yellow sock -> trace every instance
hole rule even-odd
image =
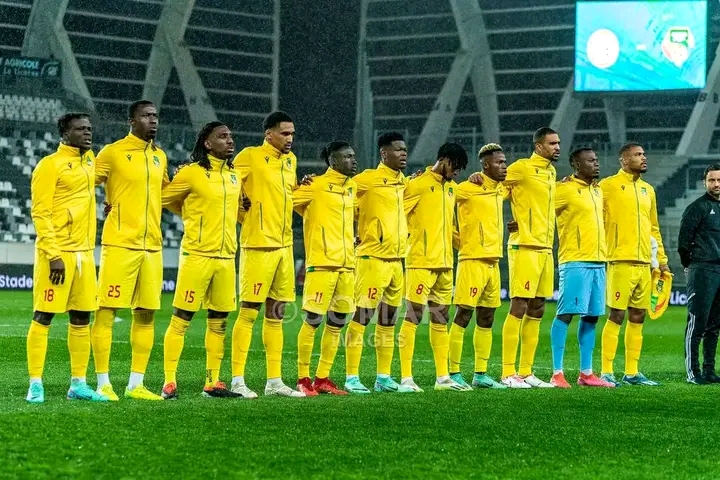
[[[377,375],[390,375],[394,351],[394,336],[395,326],[388,326],[376,325],[374,337],[376,348],[377,370]]]
[[[449,337],[447,325],[430,322],[430,327],[429,338],[433,354],[436,371],[436,375],[438,378],[448,376],[449,374],[448,366],[449,344]]]
[[[90,329],[89,325],[77,325],[69,324],[67,341],[70,359],[71,377],[76,378],[85,378],[89,361],[91,349],[90,336]]]
[[[317,328],[312,326],[305,321],[304,320],[298,333],[297,342],[298,356],[297,360],[298,364],[298,378],[301,379],[310,377],[310,366],[311,358],[314,347],[314,340]]]
[[[508,313],[503,325],[502,334],[502,378],[512,376],[516,374],[515,364],[516,360],[520,329],[522,320]]]
[[[283,328],[282,326],[283,320],[279,320],[264,318],[262,336],[266,357],[267,379],[274,379],[281,378],[282,348],[283,350]]]
[[[27,355],[29,375],[31,379],[38,379],[42,378],[47,350],[48,340],[49,326],[43,325],[33,320],[30,326],[27,337]]]
[[[205,338],[206,360],[206,386],[210,386],[214,385],[219,381],[221,364],[223,359],[225,346],[224,342],[227,325],[227,318],[208,318],[207,321]]]
[[[473,335],[473,340],[475,359],[474,372],[479,373],[487,373],[488,367],[488,363],[493,339],[492,328],[482,328],[476,325]]]
[[[401,370],[401,378],[407,378],[412,377],[412,364],[414,353],[415,340],[417,329],[417,325],[408,320],[403,320],[398,337],[398,343],[400,356]]]
[[[459,373],[462,356],[463,345],[465,332],[465,328],[453,323],[450,328],[449,333],[449,369],[451,373]]]
[[[132,316],[132,322],[130,332],[130,341],[132,353],[131,366],[131,373],[137,373],[144,374],[148,365],[154,341],[154,311],[144,310],[133,311]]]
[[[163,348],[164,352],[164,371],[165,377],[164,384],[173,383],[177,382],[176,376],[177,368],[184,345],[185,334],[190,324],[190,322],[173,315],[164,336]]]
[[[96,374],[105,374],[109,373],[109,368],[112,340],[113,328],[115,317],[115,310],[105,308],[101,308],[97,310],[90,332],[92,349]]]
[[[634,323],[628,322],[626,326],[624,339],[625,347],[625,375],[633,376],[639,373],[639,361],[641,353],[643,337],[642,332],[643,328],[643,324]]]
[[[534,359],[539,339],[540,323],[541,319],[530,317],[525,314],[521,327],[521,338],[520,357],[518,373],[521,376],[527,376],[532,374],[532,368],[534,363]]]
[[[358,376],[363,349],[364,335],[366,327],[355,321],[351,320],[348,324],[346,331],[345,343],[346,363],[346,374],[350,376]]]
[[[614,374],[614,369],[613,364],[617,349],[619,334],[621,326],[608,319],[605,323],[602,334],[601,344],[602,356],[602,369],[601,373]]]
[[[340,339],[340,334],[341,328],[329,325],[326,324],[323,331],[321,342],[320,358],[316,372],[316,378],[328,378],[338,350]]]
[[[254,322],[256,321],[259,311],[254,309],[240,308],[239,312],[232,331],[231,351],[232,373],[233,377],[244,376],[248,353],[252,338]]]

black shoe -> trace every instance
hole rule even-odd
[[[218,382],[214,385],[210,386],[206,386],[203,391],[203,396],[207,397],[216,398],[239,398],[243,396],[241,394],[235,393],[228,389],[225,384],[221,382]]]
[[[702,376],[698,375],[689,380],[688,379],[688,383],[696,385],[706,385],[711,383]]]
[[[720,376],[716,375],[715,372],[708,372],[703,374],[703,378],[709,383],[720,383]]]

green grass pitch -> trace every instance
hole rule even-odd
[[[305,399],[263,398],[248,402],[201,398],[204,370],[204,315],[199,315],[189,329],[178,374],[179,402],[145,402],[125,400],[110,404],[71,402],[64,398],[69,379],[65,316],[59,316],[52,327],[45,378],[46,404],[29,406],[23,399],[27,389],[25,337],[31,313],[31,295],[26,292],[1,292],[0,303],[0,478],[348,478],[352,477],[523,478],[713,478],[717,467],[716,440],[720,434],[717,418],[719,386],[698,387],[685,384],[683,369],[684,308],[671,308],[661,320],[646,324],[641,370],[664,386],[593,389],[506,391],[433,392],[434,372],[426,325],[420,327],[416,344],[415,379],[427,391],[422,394],[377,394],[337,398],[325,396]],[[125,320],[115,324],[111,378],[120,394],[129,375],[128,311],[119,313]],[[157,315],[156,342],[145,384],[158,393],[162,384],[162,338],[171,312],[171,296],[163,297],[163,310]],[[246,375],[248,384],[262,394],[265,370],[260,331],[257,324]],[[296,336],[300,318],[286,323],[283,374],[288,385],[296,381]],[[549,310],[545,315],[535,372],[546,380],[550,375]],[[573,382],[577,375],[577,346],[574,324],[567,339],[566,374]],[[490,374],[499,375],[501,322],[506,306],[498,312]],[[365,347],[361,374],[365,384],[372,386],[375,366],[375,349]],[[472,342],[469,328],[464,351],[464,372],[469,380],[472,369]],[[332,376],[341,385],[344,377],[344,352],[341,347]],[[222,378],[229,381],[230,346],[228,338]],[[615,370],[622,372],[623,350],[621,338]],[[399,375],[399,363],[396,349],[393,373]],[[594,365],[599,368],[599,334]],[[95,384],[91,366],[88,379]]]

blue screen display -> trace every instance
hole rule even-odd
[[[700,89],[705,87],[707,54],[707,1],[679,1],[656,1],[576,2],[576,17],[574,87],[577,92],[614,92]]]

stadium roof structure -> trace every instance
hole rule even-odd
[[[575,2],[570,0],[440,0],[431,2],[422,0],[362,0],[361,25],[358,53],[358,86],[355,143],[361,151],[357,158],[375,158],[372,140],[377,131],[397,130],[405,133],[412,147],[409,161],[419,163],[433,157],[442,141],[451,139],[473,149],[485,142],[500,142],[505,146],[519,146],[528,152],[533,130],[549,124],[562,133],[564,154],[575,144],[621,144],[627,138],[644,142],[655,149],[674,150],[680,145],[685,153],[706,152],[711,141],[720,139],[720,127],[717,123],[717,102],[700,102],[697,93],[640,93],[618,97],[605,95],[579,96],[573,92]],[[709,42],[710,60],[715,56],[720,34],[720,1],[708,2],[711,17]],[[707,92],[720,87],[720,59],[709,70]]]
[[[236,2],[231,9],[227,3],[214,0],[146,0],[124,1],[86,0],[13,0],[0,2],[8,13],[0,30],[0,56],[9,54],[42,57],[54,56],[63,62],[63,86],[80,97],[103,119],[123,119],[129,102],[142,97],[154,101],[161,110],[170,111],[175,123],[199,125],[219,115],[232,123],[236,132],[257,136],[257,126],[267,112],[278,107],[278,93],[280,0]]]

